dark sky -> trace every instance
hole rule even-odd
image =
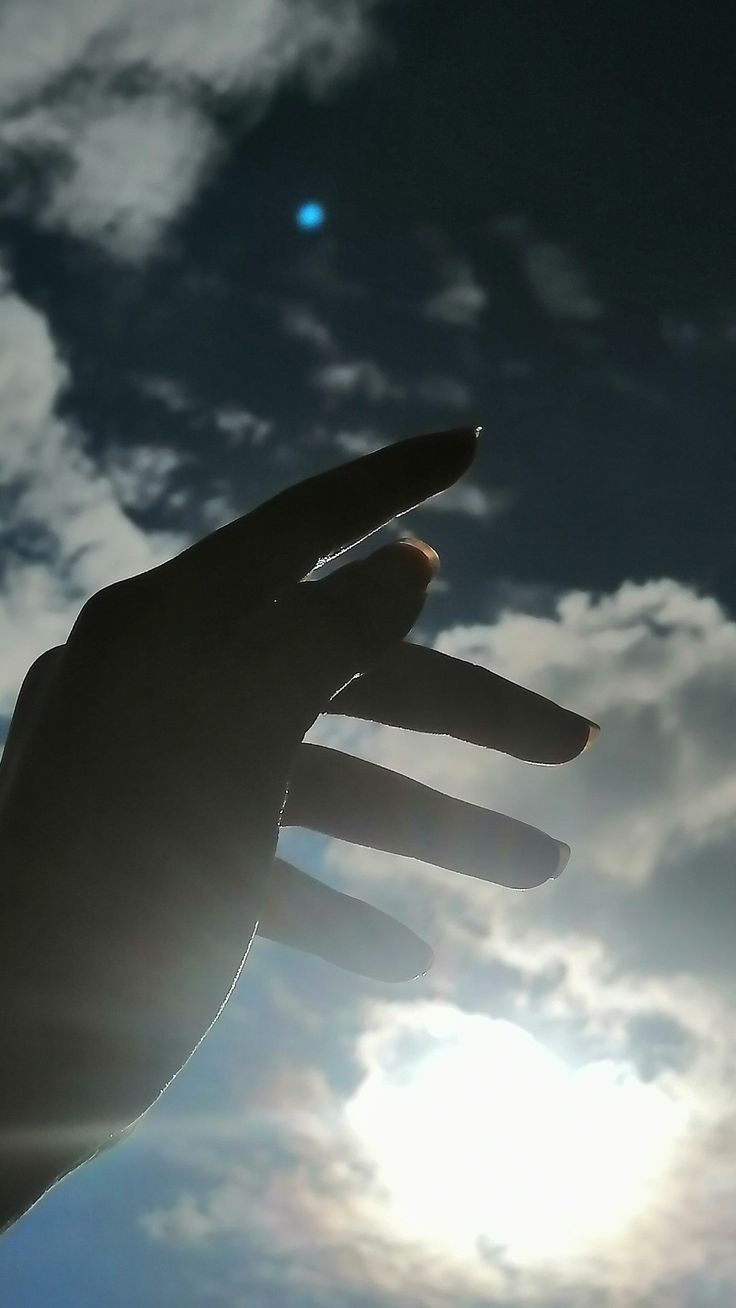
[[[443,1286],[456,1302],[570,1304],[613,1301],[617,1276],[603,1260],[599,1283],[562,1258],[545,1281],[534,1262],[527,1282],[422,1281],[401,1290],[413,1258],[374,1236],[391,1274],[361,1282],[351,1262],[351,1236],[329,1224],[343,1205],[357,1233],[373,1227],[349,1185],[343,1192],[313,1140],[294,1144],[293,1096],[325,1075],[340,1102],[360,1082],[358,1043],[376,1005],[442,1002],[520,1024],[570,1058],[628,1058],[646,1085],[678,1076],[728,1144],[736,1135],[731,1115],[714,1110],[733,1046],[710,1048],[708,1034],[732,989],[733,855],[736,850],[736,757],[731,742],[736,554],[730,512],[736,466],[735,22],[731,6],[503,2],[216,0],[218,4],[65,0],[0,0],[0,714],[7,719],[27,664],[63,635],[90,591],[155,562],[289,483],[405,434],[482,422],[479,455],[462,495],[411,513],[411,527],[438,548],[444,570],[422,622],[422,636],[566,702],[603,723],[599,753],[565,782],[449,750],[443,763],[414,745],[348,732],[346,746],[454,791],[579,839],[581,880],[516,915],[497,899],[501,934],[466,927],[482,901],[448,889],[449,927],[441,887],[428,871],[420,907],[384,868],[367,897],[437,933],[438,977],[400,995],[337,973],[263,945],[226,1016],[151,1128],[58,1190],[4,1241],[12,1304],[269,1304],[431,1304]],[[672,1192],[652,1221],[684,1221],[681,1245],[696,1251],[668,1269],[647,1253],[637,1304],[731,1304],[736,1268],[711,1207],[725,1150],[702,1135],[681,1167],[700,1177],[703,1230],[693,1235]],[[281,1135],[256,1141],[251,1181],[236,1180],[218,1208],[211,1172],[223,1142],[195,1130],[182,1163],[170,1141],[179,1123],[257,1106],[262,1089],[236,1071],[256,1032],[281,1114]],[[298,844],[306,864],[353,887],[369,868],[329,841]],[[323,226],[300,231],[294,213],[309,198],[325,206]],[[308,1172],[330,1217],[322,1228],[301,1191]],[[106,1225],[94,1252],[77,1231],[103,1211]],[[255,1176],[263,1185],[264,1227],[250,1220]],[[290,1210],[278,1186],[285,1175],[302,1199]],[[326,1250],[332,1281],[314,1271],[315,1250]],[[621,990],[604,1002],[606,966]],[[538,931],[539,958],[522,942]]]

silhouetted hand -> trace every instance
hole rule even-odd
[[[0,771],[0,864],[3,879],[0,924],[0,1228],[20,1215],[58,1178],[111,1142],[155,1101],[217,1017],[235,982],[257,926],[261,933],[371,976],[396,980],[417,975],[431,964],[431,951],[407,927],[274,858],[279,824],[293,823],[508,885],[529,887],[557,874],[570,850],[529,826],[442,795],[401,776],[329,749],[300,743],[320,712],[336,712],[465,739],[535,761],[560,762],[578,755],[589,739],[591,723],[489,672],[402,640],[419,615],[434,568],[431,549],[394,543],[315,582],[302,580],[315,568],[459,478],[474,458],[476,434],[465,429],[405,441],[301,483],[199,542],[159,568],[103,589],[85,605],[65,645],[41,655],[23,681]]]

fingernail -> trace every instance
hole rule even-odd
[[[589,735],[581,753],[590,748],[595,742],[600,734],[600,726],[591,721],[589,724]]]
[[[555,879],[561,875],[568,863],[571,854],[571,850],[570,846],[563,842],[557,842],[559,851],[558,856],[557,867],[549,879]]]
[[[413,549],[421,554],[427,562],[429,566],[431,576],[435,576],[438,572],[440,567],[439,555],[429,544],[418,538],[412,537],[406,537],[400,539],[399,544]]]
[[[404,982],[416,979],[428,973],[434,964],[435,957],[434,952],[427,942],[413,932],[409,928],[403,927],[398,938],[383,941],[383,946],[375,960],[371,958],[367,968],[367,974],[372,975],[381,980],[392,982]]]
[[[411,968],[412,975],[410,979],[416,979],[427,974],[433,966],[435,959],[434,952],[427,942],[416,936],[416,946],[412,957],[407,956],[407,962]]]

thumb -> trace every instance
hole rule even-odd
[[[292,594],[300,617],[295,626],[299,672],[305,707],[311,714],[310,722],[324,709],[331,698],[357,675],[365,671],[393,646],[403,640],[422,612],[429,584],[439,569],[439,560],[435,551],[424,542],[411,538],[387,545],[365,559],[345,565],[326,578],[300,583]]]

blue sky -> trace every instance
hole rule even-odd
[[[466,478],[401,522],[437,548],[443,564],[413,638],[491,668],[601,723],[597,746],[564,769],[538,768],[458,742],[326,715],[309,736],[541,827],[573,847],[564,876],[534,893],[514,893],[418,863],[301,832],[284,833],[284,852],[303,868],[399,917],[434,946],[435,967],[402,987],[372,982],[258,938],[223,1018],[132,1137],[58,1186],[0,1242],[0,1301],[15,1308],[109,1305],[330,1308],[621,1304],[726,1308],[736,1293],[732,1010],[736,834],[736,549],[730,524],[736,360],[732,145],[734,59],[725,6],[660,14],[632,5],[439,4],[438,0],[147,0],[6,0],[0,23],[0,725],[8,723],[24,672],[41,651],[63,641],[84,599],[105,584],[151,567],[291,482],[416,432],[483,423],[478,458]],[[306,229],[296,219],[303,203],[323,205],[324,222]]]

